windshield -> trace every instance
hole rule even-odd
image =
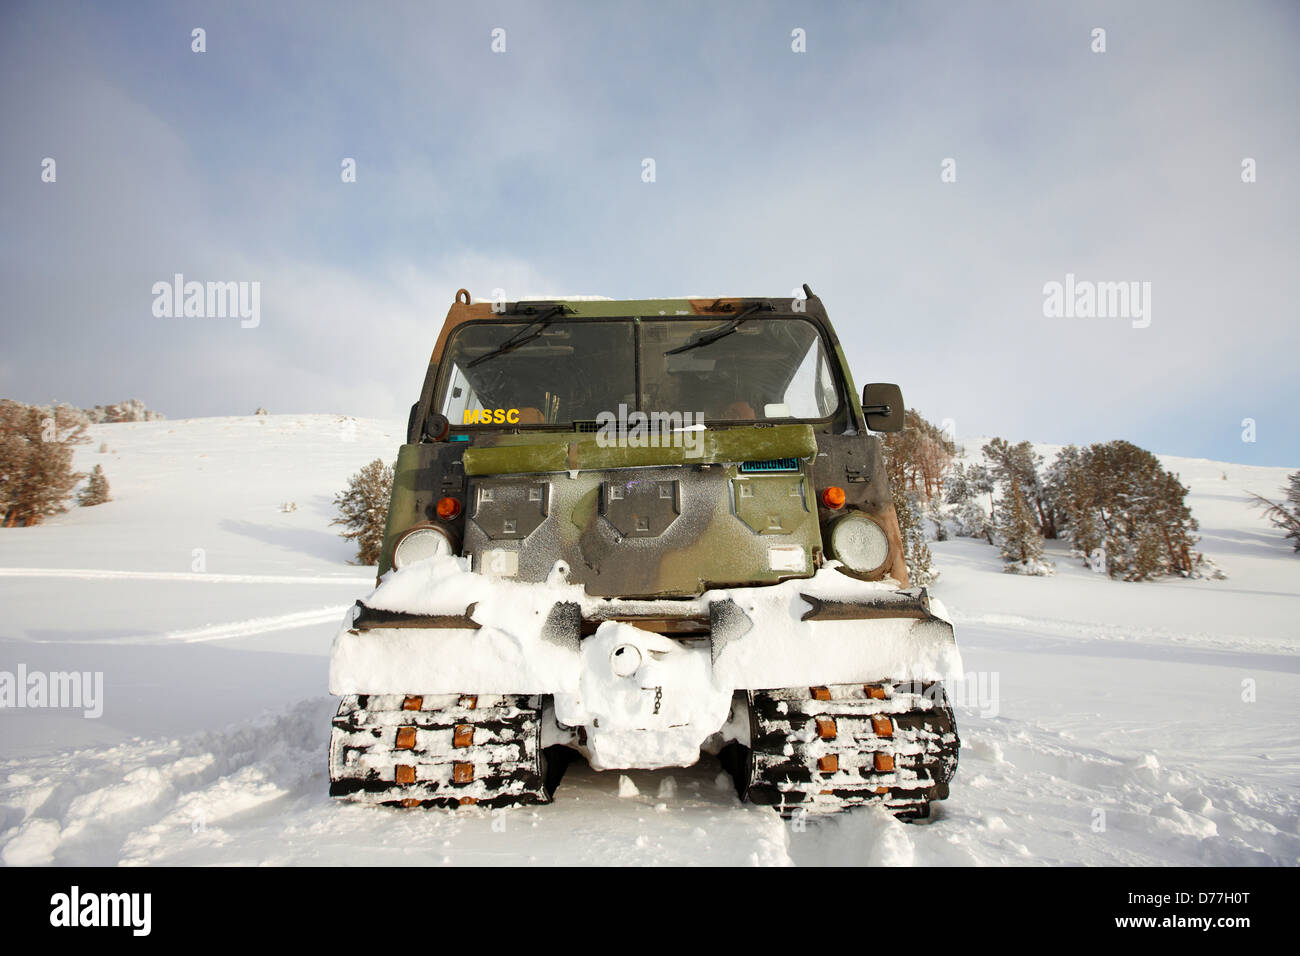
[[[705,421],[800,420],[828,418],[838,407],[837,389],[823,341],[814,324],[802,319],[748,317],[728,335],[688,350],[666,355],[698,335],[725,325],[726,317],[710,319],[607,319],[588,321],[557,319],[515,348],[493,355],[494,351],[529,327],[527,322],[469,322],[454,332],[446,351],[437,407],[456,426],[481,422],[486,411],[489,423],[532,425],[593,421],[603,412],[617,412],[619,406],[649,412],[701,413]]]

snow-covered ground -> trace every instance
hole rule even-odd
[[[94,426],[77,467],[103,463],[115,501],[55,518],[41,527],[0,531],[0,672],[103,672],[102,716],[93,720],[72,709],[0,709],[0,860],[6,863],[579,864],[1297,864],[1300,854],[1300,559],[1248,503],[1249,490],[1276,496],[1288,471],[1161,456],[1188,484],[1205,551],[1228,575],[1227,580],[1125,584],[1094,574],[1057,549],[1055,578],[1002,575],[995,549],[968,538],[930,544],[943,576],[933,589],[956,617],[968,680],[953,689],[964,746],[951,797],[926,825],[906,825],[873,811],[802,825],[740,802],[710,759],[688,770],[618,774],[572,766],[552,806],[498,813],[393,811],[335,804],[327,798],[326,743],[335,701],[325,693],[329,645],[344,608],[372,587],[372,573],[347,564],[352,548],[329,525],[333,496],[367,460],[395,457],[401,424],[314,415],[208,419]]]

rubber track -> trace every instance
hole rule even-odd
[[[452,808],[470,804],[492,809],[550,802],[544,786],[545,766],[540,744],[540,698],[516,695],[369,695],[345,697],[333,722],[330,746],[330,796],[353,801],[387,806]]]
[[[751,746],[747,759],[748,783],[741,794],[753,803],[775,806],[786,818],[797,812],[834,813],[867,804],[881,804],[903,820],[928,817],[931,801],[948,797],[948,784],[956,770],[960,744],[951,707],[940,684],[886,683],[756,691],[750,694]]]

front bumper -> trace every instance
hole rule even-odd
[[[390,576],[364,601],[351,608],[332,648],[329,690],[335,695],[402,693],[578,694],[583,681],[585,639],[607,624],[630,624],[674,639],[684,649],[705,649],[713,682],[730,691],[862,682],[882,679],[936,681],[960,677],[962,667],[952,628],[941,605],[920,589],[901,591],[887,583],[858,581],[826,566],[810,577],[768,586],[710,591],[695,599],[646,601],[593,598],[554,575],[546,584],[525,584],[469,572],[460,558],[441,558],[419,563]]]
[[[582,728],[581,747],[595,769],[693,765],[702,745],[727,724],[736,692],[798,686],[838,685],[891,680],[940,681],[961,674],[961,664],[950,623],[924,590],[901,591],[887,584],[862,582],[825,567],[812,577],[769,586],[715,590],[690,600],[625,600],[594,598],[564,581],[561,565],[545,584],[526,584],[470,572],[459,558],[442,558],[418,563],[389,577],[373,594],[350,610],[331,655],[330,689],[335,695],[438,694],[516,694],[552,696],[556,722],[568,728]]]

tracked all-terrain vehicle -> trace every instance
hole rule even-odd
[[[875,802],[905,818],[927,817],[933,800],[946,798],[960,743],[941,681],[962,671],[952,628],[940,604],[910,582],[876,432],[901,429],[905,410],[897,385],[867,385],[860,400],[822,303],[805,285],[806,298],[760,298],[474,302],[462,289],[448,313],[398,457],[376,590],[350,610],[331,652],[331,692],[342,697],[330,744],[331,793],[339,798],[407,807],[508,806],[549,801],[570,759],[580,753],[596,770],[688,766],[714,753],[733,776],[742,799],[790,812],[832,812]]]

